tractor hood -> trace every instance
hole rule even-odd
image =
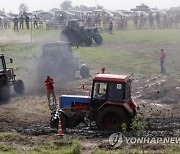
[[[74,102],[82,103],[87,104],[91,103],[90,102],[90,96],[85,96],[71,95],[61,95],[59,98],[59,104],[60,108],[70,108]]]

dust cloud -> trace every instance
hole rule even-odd
[[[31,41],[31,34],[30,31],[28,36],[28,34],[24,34],[22,37],[22,35],[18,35],[18,33],[16,33],[12,30],[8,30],[7,29],[6,34],[7,35],[1,34],[0,41],[1,44],[14,43],[30,43]]]

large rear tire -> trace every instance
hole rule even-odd
[[[122,124],[126,124],[127,128],[129,128],[131,123],[131,119],[127,112],[122,108],[121,107],[113,106],[109,106],[99,111],[99,112],[96,123],[98,128],[101,130],[115,131],[119,131],[122,130]]]
[[[87,46],[91,46],[92,45],[92,41],[91,37],[86,37],[84,40],[84,44]]]
[[[25,91],[25,87],[23,81],[21,80],[17,80],[14,84],[14,89],[17,94],[22,95],[23,95]]]

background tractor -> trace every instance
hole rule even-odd
[[[7,68],[5,58],[5,56],[2,54],[0,54],[0,100],[2,101],[6,101],[10,99],[10,87],[13,86],[14,86],[14,88],[15,92],[19,94],[23,94],[25,90],[24,84],[22,80],[16,80],[16,75],[14,74],[14,70],[11,68]],[[9,59],[10,63],[11,63],[14,61],[10,58],[6,58]]]
[[[71,43],[73,45],[78,45],[76,46],[83,44],[86,46],[91,46],[92,42],[93,39],[97,44],[101,44],[103,42],[103,38],[102,37],[98,32],[97,28],[94,27],[90,28],[84,28],[84,22],[83,20],[73,19],[73,20],[68,20],[66,28],[61,31],[60,39],[63,41],[67,41]]]
[[[114,131],[122,129],[122,125],[124,122],[129,129],[132,121],[132,118],[136,115],[136,111],[137,105],[131,96],[131,80],[129,76],[109,74],[98,74],[93,78],[93,82],[92,87],[91,96],[84,96],[64,95],[60,96],[60,110],[52,112],[51,123],[52,127],[57,127],[58,123],[58,118],[56,117],[60,116],[62,121],[63,128],[76,126],[78,124],[83,121],[85,117],[90,119],[90,121],[95,121],[97,126],[99,130],[105,130]],[[57,115],[58,112],[58,116]]]
[[[44,44],[43,49],[42,55],[40,58],[38,66],[38,76],[40,81],[43,81],[46,77],[48,75],[52,76],[57,80],[64,81],[62,82],[69,81],[73,81],[75,78],[76,73],[79,69],[79,59],[73,55],[70,43],[66,42],[51,42],[53,43],[48,43]]]

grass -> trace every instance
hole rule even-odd
[[[156,29],[154,30],[135,30],[119,31],[115,31],[112,36],[107,33],[104,34],[104,40],[106,40],[112,42],[127,42],[144,43],[153,43],[170,44],[178,44],[180,41],[180,29]]]
[[[122,73],[128,74],[135,73],[136,75],[140,75],[144,74],[149,75],[158,72],[158,67],[157,69],[158,61],[153,60],[153,57],[151,60],[147,60],[150,58],[148,56],[144,56],[141,58],[135,53],[127,51],[119,50],[121,49],[98,48],[94,49],[94,48],[81,47],[77,52],[80,56],[80,59],[82,59],[90,66],[92,70],[97,70],[95,69],[99,68],[99,70],[103,67],[105,67],[109,69],[107,71],[111,73]]]
[[[61,139],[55,139],[50,141],[47,139],[45,139],[41,141],[33,141],[30,137],[19,135],[21,134],[13,133],[0,133],[0,154],[21,154],[25,153],[32,154],[72,154],[80,154],[81,152],[80,145],[79,141],[76,140],[72,141],[68,141]]]

